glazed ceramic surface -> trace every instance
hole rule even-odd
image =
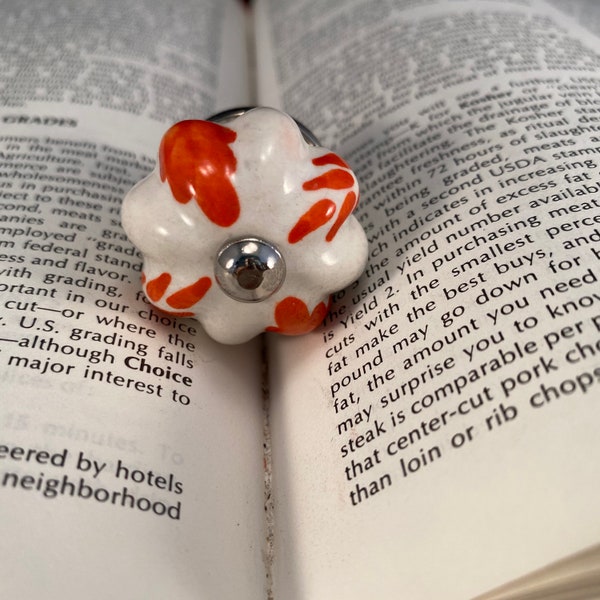
[[[358,199],[358,182],[347,164],[337,155],[321,147],[308,146],[292,117],[273,109],[255,108],[225,125],[199,120],[182,121],[169,129],[161,140],[157,168],[128,193],[122,207],[122,224],[130,238],[144,256],[143,285],[148,299],[164,312],[198,319],[208,334],[222,343],[241,343],[266,330],[292,335],[307,333],[319,325],[327,313],[330,294],[354,281],[363,272],[367,257],[367,241],[361,226],[352,214]],[[247,254],[235,262],[241,251]]]

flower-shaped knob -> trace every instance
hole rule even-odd
[[[210,336],[223,343],[241,343],[266,330],[292,335],[310,332],[321,323],[327,312],[330,293],[347,286],[363,272],[367,257],[367,239],[358,221],[351,214],[358,200],[358,185],[353,172],[339,156],[312,143],[312,138],[290,116],[270,108],[254,108],[223,124],[210,121],[192,120],[179,122],[169,129],[161,140],[157,168],[126,195],[122,209],[122,223],[127,234],[144,256],[142,281],[147,298],[157,307],[172,314],[196,317]]]

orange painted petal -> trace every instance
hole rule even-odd
[[[307,306],[302,300],[296,297],[290,296],[285,298],[276,305],[274,315],[277,326],[268,326],[265,331],[277,332],[287,335],[301,335],[310,332],[321,324],[327,313],[327,308],[324,302],[319,303],[310,314]]]
[[[200,300],[201,300],[211,286],[211,279],[208,277],[202,277],[194,283],[175,292],[166,299],[167,304],[173,308],[178,309],[183,309],[191,307]]]
[[[333,201],[328,199],[322,199],[311,206],[308,211],[304,213],[290,231],[288,237],[289,243],[293,244],[299,242],[307,235],[319,228],[331,219],[335,213],[337,207]]]
[[[150,300],[154,302],[158,301],[164,294],[170,283],[172,279],[170,273],[164,272],[156,278],[147,282],[146,287],[146,293]]]
[[[187,120],[174,125],[164,134],[159,150],[159,164],[161,181],[167,180],[176,201],[185,204],[194,199],[209,220],[222,227],[228,227],[237,221],[240,213],[239,199],[230,178],[238,164],[233,151],[228,145],[234,142],[237,136],[235,131],[212,122],[197,120]]]
[[[334,153],[329,153],[322,156],[314,158],[312,161],[313,164],[317,166],[321,166],[329,164],[335,164],[335,165],[349,169],[349,165],[340,157]]]
[[[355,180],[352,174],[348,171],[340,169],[332,169],[321,175],[304,183],[302,188],[306,191],[312,191],[325,188],[332,189],[342,189],[352,187],[354,184]]]
[[[329,242],[333,240],[339,229],[357,205],[357,195],[353,192],[349,192],[346,196],[343,203],[337,218],[335,222],[327,234],[325,240]]]

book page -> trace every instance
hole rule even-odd
[[[151,307],[140,290],[141,257],[120,228],[120,204],[127,189],[153,169],[160,136],[173,120],[205,117],[229,106],[247,102],[243,10],[236,3],[217,1],[163,3],[116,1],[67,3],[40,1],[3,6],[1,29],[0,192],[0,520],[2,524],[0,594],[4,598],[264,598],[262,420],[259,343],[227,348],[208,340],[195,320],[174,318]]]
[[[470,598],[600,542],[597,421],[600,416],[599,267],[599,40],[573,18],[542,2],[363,2],[265,2],[260,5],[259,57],[274,68],[262,78],[263,103],[283,106],[354,167],[362,187],[357,213],[370,241],[369,265],[361,280],[335,295],[330,314],[320,331],[301,339],[269,339],[273,380],[271,410],[275,520],[275,598]]]

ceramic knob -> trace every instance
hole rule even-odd
[[[359,196],[357,180],[351,169],[338,155],[315,144],[314,137],[287,115],[271,108],[241,109],[240,114],[215,121],[189,120],[174,124],[161,139],[156,170],[132,188],[123,201],[122,223],[127,235],[144,256],[142,282],[147,298],[160,309],[171,314],[196,318],[211,337],[223,343],[241,343],[265,331],[291,335],[304,334],[318,327],[327,313],[330,294],[348,285],[362,274],[367,260],[367,239],[358,221],[352,214]]]

